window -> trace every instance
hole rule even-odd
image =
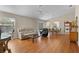
[[[60,28],[60,23],[57,21],[53,22],[56,24],[57,28]]]
[[[0,19],[0,38],[5,38],[9,36],[10,36],[14,29],[15,23],[15,18],[4,17],[1,21]]]

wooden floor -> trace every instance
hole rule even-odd
[[[69,38],[70,40],[69,35],[65,35],[55,34],[50,33],[47,38],[46,36],[45,38],[43,37],[36,38],[34,42],[32,40],[34,39],[28,39],[24,40],[16,39],[12,40],[8,43],[8,47],[10,48],[12,53],[75,53],[79,52],[79,50],[77,44],[72,42],[70,44],[70,42]]]

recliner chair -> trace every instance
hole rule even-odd
[[[43,28],[40,32],[41,36],[46,37],[48,36],[48,29],[47,28]]]

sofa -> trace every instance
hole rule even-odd
[[[34,38],[38,37],[38,34],[36,30],[34,29],[21,29],[20,31],[19,29],[19,33],[18,36],[19,34],[19,39],[25,39],[30,38]]]

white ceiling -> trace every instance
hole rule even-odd
[[[58,17],[68,13],[70,12],[74,12],[75,8],[74,10],[74,6],[70,7],[68,6],[70,5],[0,5],[0,10],[3,11],[8,12],[19,15],[31,17],[40,19],[45,20],[52,18]],[[41,10],[41,11],[40,12],[40,10]]]

